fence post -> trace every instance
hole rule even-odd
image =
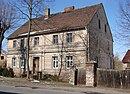
[[[76,69],[76,66],[72,66],[70,69],[70,76],[69,83],[73,85],[77,85],[77,79],[78,73],[78,69]]]

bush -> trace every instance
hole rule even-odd
[[[14,77],[14,73],[12,68],[0,68],[0,76],[10,77]]]
[[[42,80],[49,81],[57,81],[58,79],[57,75],[45,74],[44,73]]]

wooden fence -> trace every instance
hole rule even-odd
[[[97,69],[97,86],[109,87],[116,88],[127,88],[125,89],[130,88],[130,70],[122,70],[118,71],[116,70],[102,69]]]

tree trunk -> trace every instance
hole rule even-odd
[[[0,34],[0,56],[2,52],[2,42],[4,38],[4,35],[1,29]]]
[[[64,43],[64,32],[62,35],[62,42],[61,53],[60,57],[61,61],[61,65],[58,76],[58,81],[59,79],[61,74],[63,63],[63,55]]]
[[[29,53],[30,47],[29,43],[30,39],[30,35],[32,23],[32,0],[30,0],[30,8],[29,12],[30,14],[29,21],[29,25],[27,39],[27,53],[26,57],[27,69],[27,79],[30,79],[30,74],[29,61]]]
[[[63,54],[62,56],[63,52],[62,51],[61,57],[60,55],[61,61],[61,65],[58,76],[58,81],[60,77],[63,64]]]

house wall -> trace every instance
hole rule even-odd
[[[43,66],[42,71],[46,73],[57,74],[59,72],[61,64],[60,65],[61,59],[60,54],[61,56],[62,43],[62,39],[63,41],[64,47],[62,51],[63,51],[62,55],[63,67],[62,65],[63,70],[62,72],[66,71],[70,71],[66,68],[66,56],[73,56],[73,63],[79,65],[77,64],[84,63],[85,63],[85,49],[82,39],[78,36],[83,33],[83,37],[84,36],[88,33],[87,32],[86,30],[77,30],[79,31],[74,31],[61,33],[57,33],[45,35],[43,35],[44,37],[44,54],[43,52],[44,56],[43,59],[44,63]],[[53,68],[52,59],[53,56],[58,56],[59,68],[55,69]],[[73,38],[73,42],[71,43],[67,43],[66,40],[66,34],[68,33],[72,33]],[[58,35],[58,45],[54,45],[53,42],[53,35]]]
[[[58,33],[43,35],[35,36],[31,36],[30,39],[30,56],[29,60],[30,70],[33,71],[33,60],[35,57],[39,57],[39,71],[43,71],[41,72],[46,73],[57,74],[59,72],[61,64],[60,65],[61,57],[60,59],[62,44],[62,39],[64,45],[63,52],[62,57],[63,55],[63,72],[68,71],[70,70],[66,69],[66,56],[73,56],[73,63],[79,65],[81,64],[79,63],[85,63],[86,61],[86,52],[85,54],[86,47],[84,45],[85,41],[86,43],[85,36],[87,36],[87,31],[85,30],[75,30],[70,32],[69,31]],[[20,58],[22,55],[23,54],[26,59],[26,50],[22,53],[21,54],[20,47],[20,42],[21,38],[18,39],[14,39],[8,40],[8,55],[7,59],[8,63],[7,62],[7,67],[9,67],[13,68],[16,74],[20,73],[21,72],[20,67]],[[53,56],[58,56],[58,62],[59,68],[55,69],[53,68],[52,59]],[[66,40],[66,34],[68,33],[72,33],[72,38],[73,36],[72,43],[67,43]],[[58,45],[54,45],[53,42],[53,35],[58,35]],[[39,45],[35,46],[34,45],[34,39],[35,37],[39,37]],[[12,58],[16,57],[16,62],[17,66],[16,67],[12,66]],[[13,40],[17,40],[17,47],[15,48],[13,48]],[[84,42],[83,40],[84,37]],[[26,41],[25,43],[26,46]],[[82,35],[82,39],[81,37]],[[26,40],[26,38],[24,39]]]
[[[110,30],[109,25],[107,21],[105,13],[103,9],[104,8],[100,8],[94,16],[88,27],[89,33],[90,39],[89,37],[90,53],[90,60],[95,61],[96,61],[99,68],[112,68],[113,64],[112,66],[113,62],[112,64],[113,60],[113,42],[112,35]],[[99,19],[100,21],[100,27],[102,28],[99,28]],[[105,23],[106,25],[106,33],[105,30]]]

